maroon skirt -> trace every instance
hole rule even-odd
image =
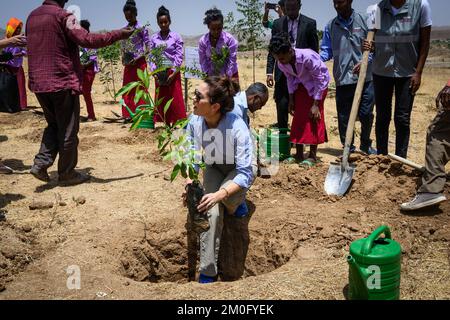
[[[328,141],[324,113],[324,104],[327,94],[327,89],[323,94],[322,99],[319,105],[319,109],[321,114],[321,119],[317,121],[310,119],[310,111],[314,101],[312,97],[311,98],[303,85],[299,85],[299,86],[295,93],[295,110],[292,124],[290,141],[295,144],[314,145],[322,144]]]
[[[171,84],[167,86],[160,86],[156,80],[155,95],[155,101],[159,99],[164,98],[161,104],[155,112],[154,119],[155,122],[163,122],[163,121],[167,124],[174,124],[179,120],[184,119],[187,117],[185,104],[183,96],[181,74],[178,72]],[[171,105],[167,111],[164,116],[164,108],[167,102],[173,98]],[[156,92],[159,88],[159,97],[156,97]],[[169,70],[169,75],[173,74],[173,70]]]
[[[138,68],[143,71],[147,68],[146,58],[142,57],[143,58],[138,59],[134,65],[129,65],[124,67],[123,86],[124,86],[132,82],[139,81],[137,73]],[[137,106],[145,104],[145,102],[142,98],[136,105],[134,101],[136,90],[134,89],[128,94],[123,96],[124,103],[128,106],[133,113],[136,111]],[[130,118],[131,116],[126,108],[122,107],[122,116],[125,118]]]

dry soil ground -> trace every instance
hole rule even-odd
[[[340,154],[334,98],[326,100],[326,113],[330,142],[319,149],[323,163],[312,169],[283,164],[278,174],[271,179],[258,179],[250,191],[248,199],[252,212],[252,216],[243,222],[228,218],[224,237],[228,240],[230,229],[238,230],[238,236],[224,243],[239,242],[244,250],[249,242],[244,276],[239,281],[202,285],[187,282],[186,209],[182,207],[180,197],[183,187],[181,182],[170,183],[167,178],[171,164],[161,161],[156,151],[156,132],[142,131],[130,133],[126,125],[103,122],[104,117],[111,117],[111,110],[119,112],[118,104],[110,104],[97,79],[94,96],[99,122],[81,124],[80,139],[79,169],[90,173],[94,178],[88,183],[73,187],[60,187],[54,182],[44,185],[28,174],[46,122],[36,109],[13,115],[0,114],[1,157],[5,163],[15,169],[14,175],[0,176],[0,209],[6,212],[6,220],[0,223],[0,299],[203,299],[345,299],[348,269],[346,259],[349,245],[352,241],[366,236],[382,223],[390,226],[394,237],[403,247],[401,294],[402,299],[450,299],[450,204],[412,215],[401,214],[398,206],[412,196],[419,181],[418,173],[382,157],[357,158],[357,172],[351,192],[343,200],[324,196],[323,184],[330,161]],[[434,97],[450,77],[450,68],[432,67],[448,60],[448,52],[432,56],[414,107],[410,154],[412,160],[423,163],[426,128],[435,113]],[[272,101],[251,120],[256,127],[263,127],[275,122],[275,107]],[[67,269],[78,266],[81,273],[81,290],[69,290],[67,286]],[[243,54],[240,59],[243,86],[250,84],[251,68],[249,59]],[[53,202],[53,208],[42,210],[30,210],[29,206],[35,201]],[[264,61],[259,61],[257,80],[265,81]],[[222,254],[228,257],[231,249],[226,245]],[[29,95],[30,105],[38,105],[34,97]],[[56,178],[56,168],[52,168],[51,177]]]

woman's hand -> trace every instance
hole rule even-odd
[[[174,80],[176,75],[176,73],[172,73],[167,79],[167,86],[170,86]]]
[[[295,99],[293,95],[290,95],[289,99],[289,103],[288,105],[289,109],[288,109],[290,114],[293,116],[294,116],[295,110]]]
[[[314,101],[314,103],[312,107],[311,106],[310,114],[310,118],[315,121],[319,121],[321,119],[321,115],[320,110],[318,105],[318,101]]]
[[[199,212],[206,212],[225,199],[227,195],[226,191],[222,189],[220,189],[220,190],[214,193],[212,193],[204,195],[201,201],[199,206],[197,208]]]
[[[188,185],[192,184],[193,181],[192,180],[188,178],[189,179],[186,179],[185,187],[183,192],[182,194],[182,198],[183,206],[187,207],[187,189]]]
[[[18,35],[8,39],[8,44],[15,47],[25,47],[27,43],[27,39],[26,36],[22,35]]]

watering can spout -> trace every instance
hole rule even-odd
[[[348,256],[347,261],[349,265],[352,274],[354,278],[352,279],[355,286],[358,290],[357,296],[362,297],[363,297],[364,300],[369,294],[367,284],[368,277],[370,276],[364,269],[360,267],[352,256]]]
[[[132,118],[134,118],[136,114],[132,112],[130,108],[126,105],[123,99],[122,98],[121,103],[122,107],[125,107],[128,112]]]

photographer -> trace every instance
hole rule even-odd
[[[284,16],[284,12],[285,0],[282,0],[278,2],[278,4],[269,3],[265,2],[264,8],[265,12],[263,18],[262,23],[265,28],[272,29],[273,27],[274,22],[270,20],[269,19],[269,14],[270,10],[274,10],[278,15],[278,19]]]

